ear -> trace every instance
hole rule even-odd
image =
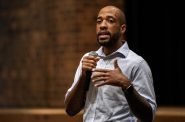
[[[122,34],[124,34],[126,30],[126,24],[122,24],[120,30]]]

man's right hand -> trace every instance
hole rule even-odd
[[[96,68],[97,62],[98,62],[100,58],[96,56],[84,56],[82,60],[82,73],[83,77],[86,76],[86,72],[88,71],[92,71],[93,68]]]

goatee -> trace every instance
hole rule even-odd
[[[101,32],[97,34],[97,42],[102,46],[107,47],[111,47],[112,46],[119,40],[120,36],[120,32],[119,31],[117,32],[112,35],[108,32],[105,32],[110,35],[110,38],[106,39],[102,39],[101,41],[99,38],[99,34],[100,36]]]

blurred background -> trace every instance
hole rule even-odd
[[[97,50],[99,46],[96,42],[96,35],[95,30],[97,13],[99,9],[106,5],[114,5],[125,11],[127,19],[127,40],[131,49],[146,59],[151,68],[153,74],[155,90],[159,109],[156,121],[165,121],[166,118],[175,117],[174,121],[183,121],[185,117],[185,81],[183,75],[184,71],[184,19],[183,21],[184,11],[183,4],[178,1],[156,1],[120,0],[95,0],[93,1],[83,0],[7,0],[0,0],[0,121],[12,122],[16,121],[25,122],[59,121],[66,122],[81,122],[82,116],[81,112],[75,117],[69,118],[64,111],[64,99],[65,93],[73,81],[73,77],[80,59],[86,51]]]

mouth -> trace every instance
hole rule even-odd
[[[110,38],[110,33],[107,31],[101,31],[98,33],[98,37],[100,40],[104,40]]]

